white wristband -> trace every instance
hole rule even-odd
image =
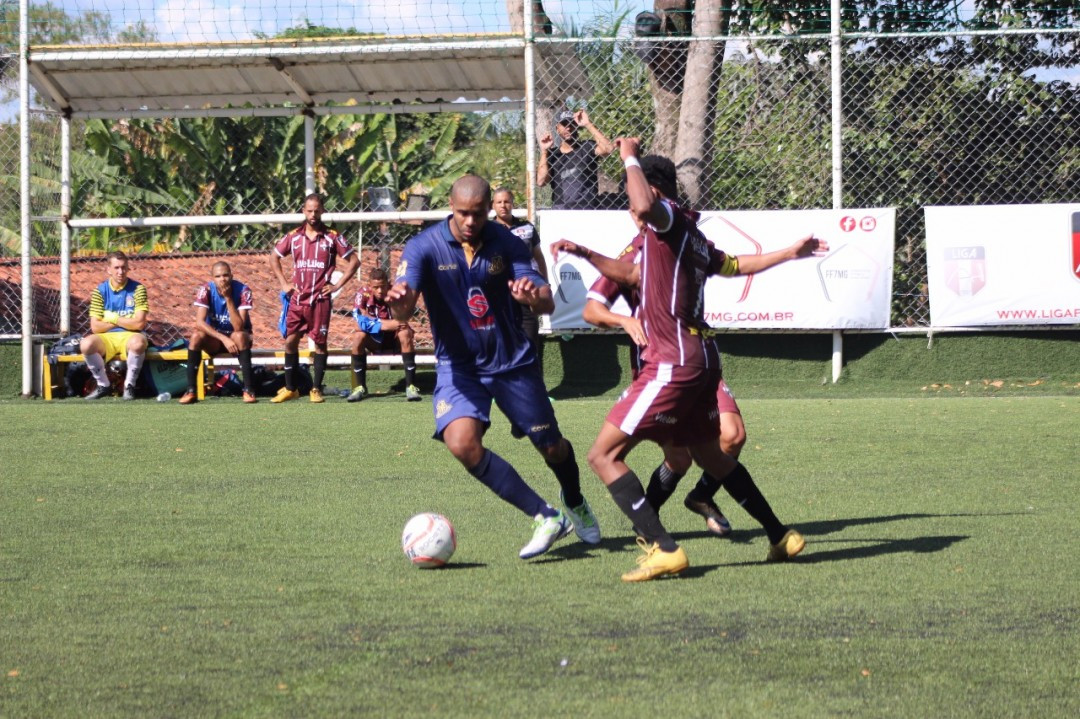
[[[624,168],[636,167],[640,168],[641,166],[639,161],[637,157],[630,156],[624,160]]]

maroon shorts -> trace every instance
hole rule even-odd
[[[717,395],[717,402],[720,414],[728,413],[737,414],[742,415],[732,392],[723,379],[720,379]]]
[[[721,380],[721,371],[661,364],[646,364],[606,417],[608,421],[635,438],[655,441],[660,444],[670,443],[679,446],[691,446],[717,439],[720,432],[717,402],[718,384]]]
[[[315,300],[314,304],[290,302],[286,319],[286,335],[305,334],[318,345],[326,345],[328,340],[328,334],[332,309],[332,301],[328,298]]]

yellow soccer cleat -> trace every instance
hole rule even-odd
[[[314,388],[310,391],[309,398],[311,403],[323,403],[325,400],[321,391],[319,388]]]
[[[281,403],[287,401],[294,400],[299,398],[299,392],[296,390],[290,390],[283,386],[270,401],[272,403]]]
[[[680,546],[673,552],[663,552],[656,543],[649,544],[643,537],[637,537],[637,544],[645,554],[637,559],[639,567],[622,575],[622,580],[626,582],[634,582],[647,581],[669,575],[675,575],[689,567],[688,557]]]
[[[805,548],[806,542],[802,535],[794,529],[789,529],[778,543],[771,545],[766,560],[772,562],[785,561],[795,556]]]

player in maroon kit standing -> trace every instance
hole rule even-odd
[[[358,255],[339,233],[326,227],[321,220],[324,210],[321,196],[313,193],[306,197],[303,205],[304,223],[278,241],[269,257],[270,268],[278,279],[287,303],[283,333],[285,346],[284,369],[286,384],[270,402],[279,403],[299,398],[296,386],[296,372],[299,366],[299,340],[306,333],[315,345],[313,384],[309,400],[314,403],[323,403],[322,382],[327,362],[328,333],[332,308],[332,295],[351,280],[359,265]],[[339,256],[346,264],[338,282],[331,285],[330,278]],[[281,260],[288,255],[294,259],[291,279],[286,279]]]
[[[687,447],[696,464],[741,498],[740,504],[764,526],[771,545],[767,560],[787,560],[806,546],[802,535],[778,521],[745,468],[721,449],[716,393],[721,379],[720,355],[703,316],[705,280],[711,275],[752,274],[787,260],[828,252],[827,243],[809,236],[784,251],[736,258],[716,249],[696,227],[697,214],[678,206],[675,167],[669,159],[655,155],[638,159],[639,139],[622,137],[617,143],[625,165],[631,213],[644,231],[639,272],[640,303],[637,314],[647,339],[638,376],[609,413],[589,453],[588,462],[640,534],[638,541],[645,553],[637,568],[622,575],[624,581],[645,581],[683,571],[689,564],[685,553],[665,529],[635,473],[624,463],[628,453],[643,439]],[[634,266],[613,261],[614,273],[606,275],[623,284],[632,285]],[[568,242],[558,249],[593,260],[592,251]]]

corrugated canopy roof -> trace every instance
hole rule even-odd
[[[33,48],[30,54],[31,82],[48,107],[77,115],[240,108],[316,107],[337,103],[387,103],[478,101],[521,103],[525,96],[524,39],[519,35],[488,35],[471,37],[412,40],[405,38],[373,38],[282,40],[204,45],[153,45],[94,47],[53,46]],[[572,92],[574,88],[563,86],[560,92]]]

